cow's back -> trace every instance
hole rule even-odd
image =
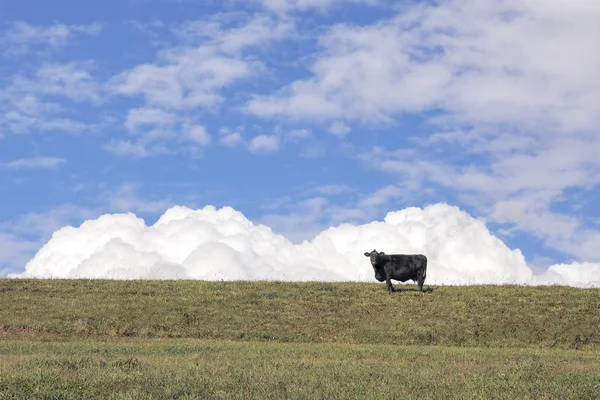
[[[392,262],[396,268],[407,268],[415,271],[422,268],[425,268],[427,264],[427,259],[425,255],[419,254],[410,254],[412,255],[404,254],[392,254],[394,255],[389,255]]]

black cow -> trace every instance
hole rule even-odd
[[[423,291],[423,286],[426,276],[427,264],[427,260],[426,256],[419,254],[412,255],[396,254],[387,255],[383,252],[377,252],[375,249],[371,252],[365,252],[364,255],[370,258],[372,266],[375,272],[375,279],[380,282],[385,281],[389,294],[395,290],[392,285],[391,279],[404,282],[410,279],[417,282],[420,291]]]

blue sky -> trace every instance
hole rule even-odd
[[[582,1],[568,8],[530,0],[421,2],[376,0],[299,0],[207,1],[193,0],[65,1],[0,0],[0,197],[0,275],[19,271],[56,229],[104,214],[130,211],[152,223],[171,205],[234,207],[253,221],[264,223],[296,242],[344,221],[359,224],[382,218],[390,211],[442,202],[458,206],[474,216],[484,218],[489,229],[510,247],[520,249],[535,270],[557,262],[600,261],[599,157],[600,143],[600,27],[600,7],[596,1]]]

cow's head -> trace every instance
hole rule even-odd
[[[377,252],[375,248],[373,251],[364,253],[365,256],[370,258],[372,266],[375,268],[376,266],[379,262],[380,258],[384,256],[386,254],[383,252]]]

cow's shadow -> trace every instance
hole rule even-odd
[[[394,293],[401,292],[420,292],[418,288],[407,288],[395,287],[394,289]],[[431,287],[425,287],[423,290],[424,293],[433,293],[435,289]]]

